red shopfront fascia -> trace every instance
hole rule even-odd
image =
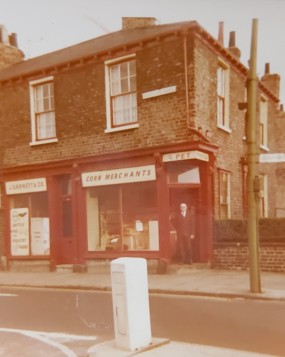
[[[210,262],[212,253],[213,225],[213,151],[190,150],[182,146],[179,151],[168,151],[156,153],[139,158],[139,163],[137,158],[115,161],[117,164],[115,168],[110,165],[111,160],[107,163],[102,162],[98,165],[81,166],[80,207],[79,211],[82,212],[78,223],[81,227],[80,248],[82,263],[87,259],[112,259],[121,256],[127,256],[144,257],[150,259],[165,259],[169,261],[174,260],[175,246],[175,234],[170,222],[170,217],[174,212],[180,200],[189,200],[191,208],[195,210],[196,229],[197,235],[193,244],[195,252],[195,258],[197,262]],[[134,250],[124,247],[124,243],[113,249],[96,250],[93,246],[93,251],[88,248],[88,236],[90,229],[88,225],[88,205],[94,198],[93,207],[97,207],[95,201],[100,198],[100,189],[102,194],[110,189],[117,196],[116,190],[111,186],[123,188],[119,195],[131,189],[134,184],[132,178],[137,174],[138,180],[134,182],[137,186],[154,185],[157,202],[157,215],[150,219],[153,230],[158,229],[158,249],[152,250],[150,246],[146,249],[142,249],[138,246]],[[176,166],[179,170],[187,166],[199,169],[199,179],[193,183],[175,182],[171,182],[169,173],[175,171]],[[133,217],[133,230],[128,227],[128,231],[133,233],[135,228],[144,231],[145,223],[140,217]],[[93,189],[90,195],[86,193],[89,188]],[[116,234],[114,234],[114,243],[116,240]],[[124,236],[123,229],[120,234]],[[134,237],[140,235],[135,233]],[[125,200],[121,197],[121,202]],[[122,209],[121,205],[118,209]],[[156,220],[158,223],[156,228]]]
[[[52,163],[39,167],[33,166],[31,172],[26,169],[17,168],[17,173],[7,175],[7,182],[18,181],[32,173],[32,179],[45,178],[47,187],[49,217],[50,225],[50,256],[42,255],[11,256],[11,249],[6,249],[8,259],[49,259],[52,266],[65,263],[80,264],[85,264],[87,259],[112,259],[122,256],[144,257],[148,259],[158,259],[162,258],[172,261],[174,253],[173,230],[169,219],[178,201],[186,193],[195,209],[197,237],[195,242],[196,260],[200,262],[207,262],[211,259],[213,230],[212,222],[213,218],[213,167],[215,147],[209,145],[196,143],[191,145],[187,143],[171,147],[167,147],[101,156],[74,161],[57,163],[55,168]],[[131,249],[112,249],[98,250],[95,245],[89,247],[88,234],[97,227],[88,227],[88,205],[96,210],[102,195],[110,189],[110,194],[120,195],[140,191],[140,187],[144,187],[150,198],[152,192],[155,192],[155,200],[145,198],[145,203],[152,215],[147,223],[139,217],[133,217],[133,226],[126,227],[130,236],[134,232],[143,235],[147,228],[154,239],[146,246],[142,238],[139,246],[131,245]],[[200,181],[195,183],[187,183],[171,181],[170,176],[175,173],[175,169],[186,165],[199,168]],[[11,242],[10,231],[10,209],[5,212],[6,230],[6,247],[10,247]],[[10,207],[10,198],[16,196],[5,194],[6,207]],[[107,175],[99,185],[93,185],[100,180],[99,173]],[[132,179],[136,173],[138,179]],[[116,191],[119,186],[124,189]],[[151,206],[156,204],[156,210]],[[120,200],[125,200],[121,195]],[[106,242],[103,242],[106,249]],[[110,208],[119,208],[115,206]]]

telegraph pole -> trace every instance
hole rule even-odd
[[[258,80],[256,72],[257,42],[257,30],[258,20],[253,18],[252,27],[251,52],[249,69],[247,81],[247,124],[246,122],[247,158],[248,169],[247,178],[247,193],[248,213],[247,230],[249,249],[250,284],[250,291],[253,293],[261,293],[261,291],[259,260],[259,244],[258,231],[259,227],[258,222],[258,204],[257,200],[258,182],[258,177],[256,173],[256,169],[258,157],[256,136],[257,126],[257,94]]]

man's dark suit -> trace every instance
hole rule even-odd
[[[179,212],[172,221],[177,233],[177,254],[180,261],[187,264],[192,263],[191,240],[194,236],[194,219],[193,215],[191,215],[189,211],[186,211],[185,217]]]

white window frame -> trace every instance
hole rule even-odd
[[[229,110],[230,78],[230,66],[220,59],[218,60],[217,77],[217,126],[221,129],[230,133],[231,131],[230,126],[229,114]],[[221,103],[223,103],[223,109],[221,113],[220,106]]]
[[[105,84],[106,106],[106,119],[107,117],[105,133],[118,131],[127,130],[140,127],[137,121],[124,124],[115,126],[112,123],[112,109],[111,96],[110,73],[110,66],[118,64],[123,62],[127,62],[135,59],[136,58],[135,54],[131,54],[133,55],[124,56],[116,59],[110,60],[105,61]],[[136,94],[137,92],[137,87],[136,89]]]
[[[226,218],[223,219],[230,219],[231,217],[230,197],[231,193],[230,188],[231,175],[230,172],[223,170],[220,169],[219,172],[219,217],[222,218],[221,215],[221,208],[222,206],[226,207]],[[221,187],[223,178],[223,175],[226,179],[226,184],[227,188],[226,189],[227,193],[226,197],[223,197],[222,195],[222,191]]]
[[[35,108],[35,99],[36,101],[35,92],[35,88],[46,83],[52,82],[53,83],[54,78],[53,76],[49,76],[38,80],[30,81],[29,83],[30,99],[31,121],[31,136],[32,136],[31,140],[30,145],[39,145],[48,143],[57,142],[58,140],[56,136],[56,129],[55,114],[55,110],[54,107],[52,111],[54,114],[54,129],[55,135],[52,137],[43,138],[43,139],[38,138],[37,131],[36,115],[37,115]]]
[[[263,174],[261,175],[259,175],[260,189],[259,196],[259,215],[261,218],[265,218],[268,217],[268,176]]]
[[[260,148],[261,148],[267,151],[269,150],[268,145],[268,99],[263,95],[261,95],[260,102],[260,123],[259,127],[260,135]]]

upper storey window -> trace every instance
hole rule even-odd
[[[107,111],[107,131],[112,131],[132,128],[137,126],[137,97],[136,74],[136,63],[133,55],[115,61],[108,61],[105,63],[106,77],[106,89]]]
[[[260,105],[260,145],[262,149],[268,150],[268,103],[267,99],[263,96],[261,96]]]
[[[227,131],[230,131],[229,116],[229,66],[220,60],[218,64],[217,75],[217,123],[218,127]]]
[[[37,144],[49,142],[53,141],[57,141],[56,136],[55,118],[54,97],[54,88],[53,77],[49,77],[47,78],[30,82],[30,90],[31,112],[32,140],[32,144]]]

